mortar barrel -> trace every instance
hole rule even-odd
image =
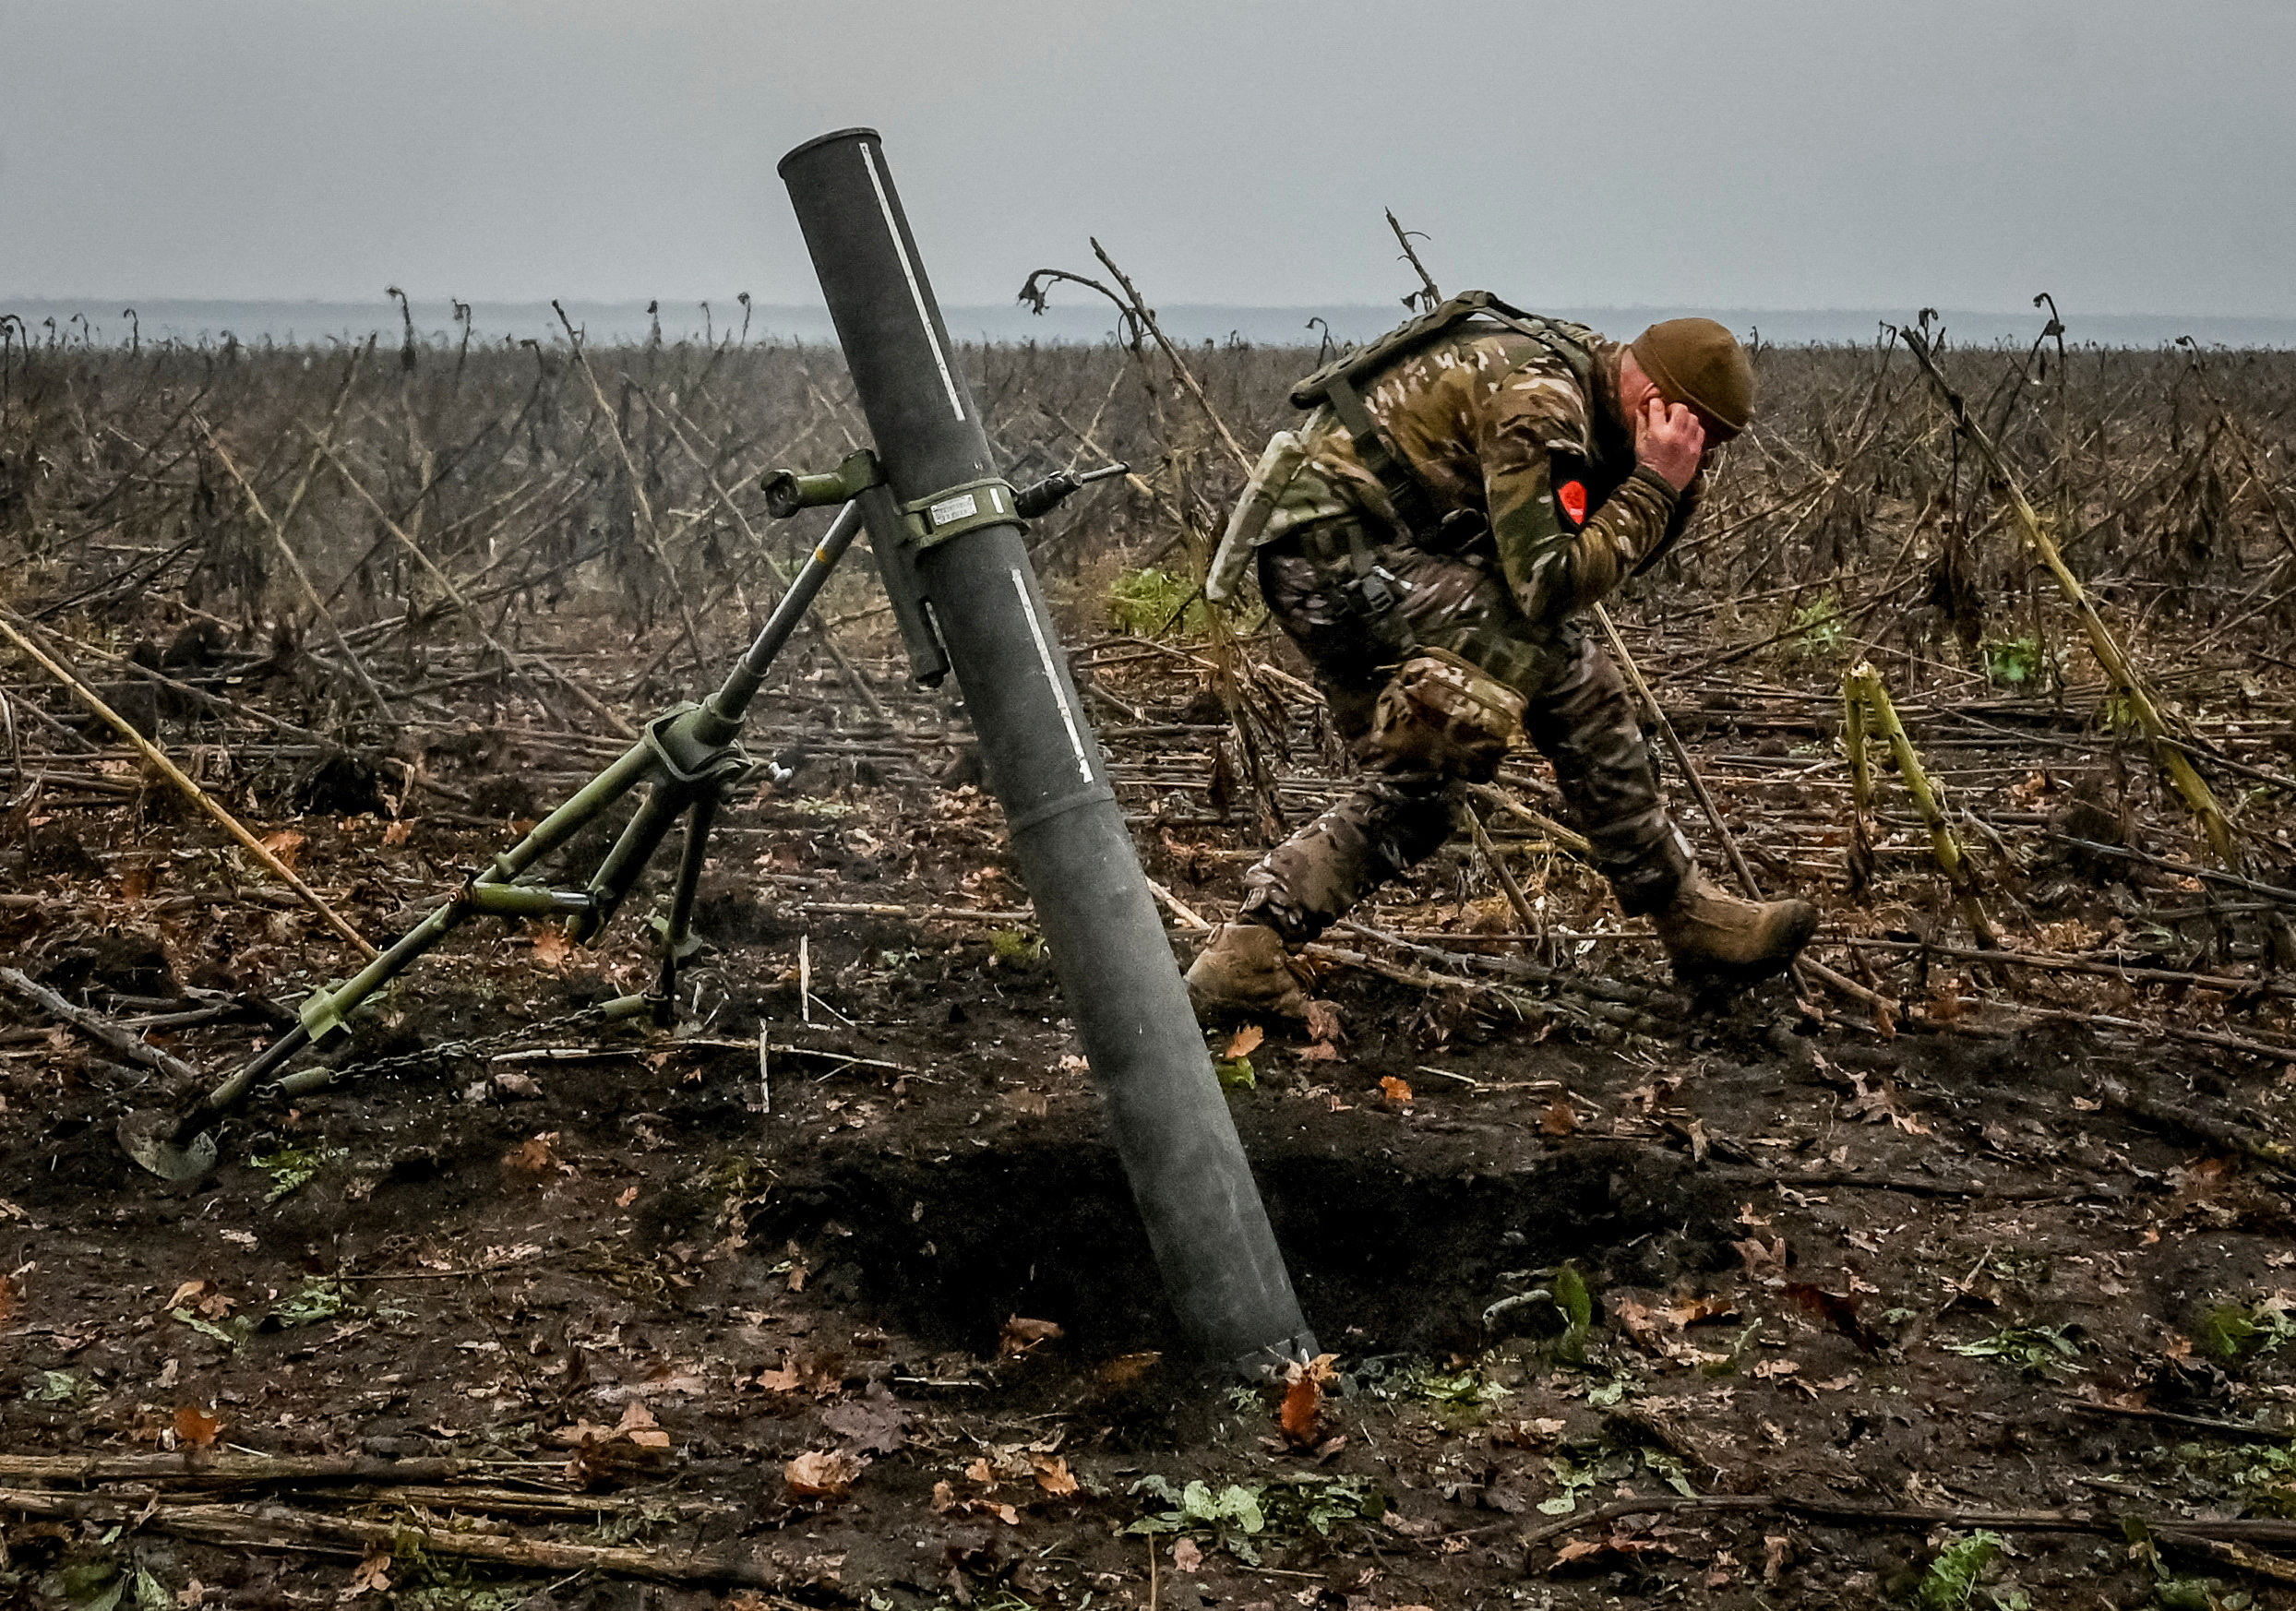
[[[1183,1327],[1207,1354],[1250,1371],[1316,1352],[1112,789],[1034,576],[1017,519],[974,526],[917,554],[916,570],[961,687],[1066,1000],[1106,1110],[1109,1126],[1171,1301]],[[854,128],[797,147],[780,163],[891,489],[903,504],[965,495],[962,488],[999,476],[874,132]],[[953,523],[945,507],[931,517],[938,527]],[[984,490],[987,510],[1010,507]]]

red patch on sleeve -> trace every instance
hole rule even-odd
[[[1580,481],[1573,480],[1562,483],[1557,490],[1558,500],[1563,511],[1574,524],[1584,524],[1587,517],[1588,502],[1586,488]]]

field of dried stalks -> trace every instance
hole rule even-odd
[[[593,1010],[650,973],[639,921],[587,952],[544,926],[471,928],[358,1019],[329,1088],[249,1109],[209,1180],[163,1187],[125,1162],[111,1128],[234,1067],[355,955],[316,907],[381,943],[614,755],[648,714],[715,684],[822,524],[766,519],[759,472],[826,466],[865,437],[836,354],[786,346],[90,350],[7,329],[0,411],[0,962],[23,980],[0,991],[0,1593],[90,1611],[123,1605],[1597,1605],[2269,1604],[2296,1576],[2286,1077],[2296,1063],[2296,354],[2062,348],[1939,353],[1996,466],[1903,346],[1760,352],[1764,419],[1729,454],[1701,526],[1614,610],[1680,747],[1661,770],[1701,854],[1824,908],[1811,973],[1727,1007],[1684,998],[1573,849],[1539,762],[1518,753],[1467,832],[1314,953],[1339,1033],[1210,1038],[1305,1301],[1343,1376],[1286,1395],[1202,1384],[1179,1357],[953,695],[910,688],[864,552],[834,581],[758,705],[748,742],[787,770],[723,816],[686,1030],[657,1037]],[[1211,417],[1256,448],[1312,352],[1206,346],[1170,355],[1113,346],[974,349],[964,362],[1013,479],[1124,459],[1132,474],[1047,518],[1032,541],[1179,955],[1238,899],[1240,869],[1346,786],[1305,668],[1249,605],[1212,631],[1192,589],[1242,472]],[[240,847],[56,674],[107,702],[263,847]]]

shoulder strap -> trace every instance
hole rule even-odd
[[[1586,327],[1523,312],[1487,291],[1464,292],[1357,349],[1336,357],[1297,383],[1289,394],[1292,404],[1305,409],[1327,403],[1348,436],[1357,459],[1381,484],[1401,525],[1416,541],[1434,542],[1441,519],[1424,484],[1404,459],[1393,451],[1362,400],[1361,385],[1378,372],[1471,318],[1485,317],[1534,340],[1565,364],[1583,388],[1591,391],[1596,333]]]
[[[1417,540],[1426,543],[1435,538],[1441,519],[1423,483],[1405,460],[1393,451],[1349,376],[1341,374],[1327,380],[1323,396],[1348,436],[1358,461],[1380,482],[1402,527]]]

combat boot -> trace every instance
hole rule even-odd
[[[1757,902],[1729,895],[1693,868],[1681,883],[1672,902],[1653,915],[1654,928],[1671,957],[1678,977],[1744,984],[1787,969],[1812,937],[1819,916],[1811,903],[1796,899]]]
[[[1308,997],[1291,966],[1283,938],[1273,929],[1254,921],[1223,923],[1215,931],[1185,976],[1190,1002],[1200,1019],[1262,1015],[1299,1019],[1307,1016]]]

